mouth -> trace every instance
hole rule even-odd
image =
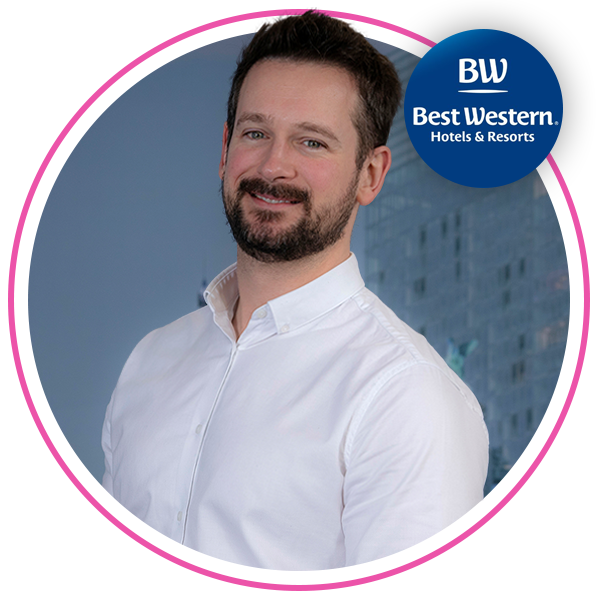
[[[302,201],[297,200],[293,200],[277,198],[262,195],[255,193],[250,192],[251,196],[268,204],[273,205],[287,204],[289,205],[298,204]]]
[[[271,185],[264,181],[258,178],[249,178],[240,180],[238,191],[240,193],[246,193],[253,201],[257,208],[276,210],[281,209],[295,205],[304,205],[308,209],[311,199],[309,191],[287,184]]]

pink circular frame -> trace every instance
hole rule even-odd
[[[229,575],[226,584],[223,576],[204,569],[171,555],[141,537],[117,519],[95,499],[76,477],[55,447],[40,418],[30,394],[27,392],[27,406],[41,436],[53,457],[70,481],[91,505],[123,533],[144,547],[165,559],[189,570],[203,574],[201,588],[206,589],[395,589],[397,585],[405,589],[422,589],[420,584],[403,585],[398,581],[397,575],[432,559],[465,540],[501,511],[515,496],[541,463],[555,439],[571,407],[574,387],[574,383],[553,429],[530,467],[502,501],[470,528],[443,546],[418,559],[382,574],[372,575],[344,575],[356,582],[356,577],[367,577],[372,583],[367,587],[340,582],[337,575],[271,575],[271,585],[258,585],[258,580],[246,579],[257,576]],[[135,67],[164,49],[197,34],[230,24],[263,17],[304,12],[304,10],[259,11],[219,20],[184,32],[154,47],[132,61],[104,83],[88,98],[71,118],[52,144],[40,166],[26,195],[26,213],[29,208],[42,178],[58,149],[73,127],[101,95],[109,91],[110,87]],[[547,159],[564,195],[574,225],[573,232],[573,310],[573,381],[581,370],[576,368],[575,333],[580,332],[588,360],[590,351],[594,354],[593,342],[582,334],[583,328],[589,328],[589,323],[582,323],[576,311],[576,282],[589,277],[589,267],[595,263],[589,249],[595,246],[593,235],[583,233],[575,205],[565,181],[553,157],[549,154]],[[74,583],[67,585],[63,580],[55,589],[198,589],[199,584],[171,585],[158,584],[154,576],[144,575],[144,582],[136,578],[137,584],[115,587],[96,586],[89,588],[80,581],[76,584],[77,575],[67,575]],[[434,42],[409,30],[378,19],[333,11],[323,11],[334,16],[383,28],[431,47]],[[424,589],[496,589],[486,586],[470,586],[462,578],[463,586],[446,585],[440,579],[435,585],[430,584]],[[594,298],[592,297],[577,303],[582,315],[593,315]],[[563,586],[520,585],[506,587],[501,584],[500,589],[559,589]],[[593,381],[586,377],[585,392],[593,391]],[[586,587],[572,586],[562,589],[590,589],[590,580],[586,578]],[[589,260],[576,263],[575,258],[585,254]],[[335,577],[337,584],[330,580],[327,584],[322,577]],[[595,465],[594,457],[588,457],[588,467]],[[36,589],[30,585],[10,589]],[[312,585],[302,577],[312,577]],[[324,583],[315,587],[316,579]],[[376,585],[372,577],[379,578]],[[580,287],[590,290],[589,285]]]

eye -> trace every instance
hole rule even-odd
[[[263,139],[265,137],[263,133],[259,131],[250,131],[243,134],[250,139],[255,140]]]
[[[304,141],[304,145],[311,149],[317,149],[326,147],[320,142],[319,141],[310,139],[311,140],[308,140]]]

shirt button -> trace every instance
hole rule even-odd
[[[202,425],[200,424],[198,424],[195,430],[196,434],[199,434],[202,430]]]
[[[280,328],[280,332],[283,333],[284,333],[288,332],[290,328],[288,324],[285,324]]]
[[[177,514],[177,521],[180,522],[181,522],[183,515],[182,511],[179,511]]]
[[[256,314],[257,318],[262,319],[266,317],[267,313],[266,309],[262,308],[259,310],[258,310]]]

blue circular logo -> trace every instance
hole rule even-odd
[[[404,111],[407,130],[416,151],[427,164],[440,175],[458,184],[481,188],[496,187],[517,181],[537,168],[549,154],[557,138],[562,120],[562,97],[559,84],[553,70],[543,56],[527,42],[511,34],[493,30],[471,30],[451,36],[430,49],[417,65],[406,88]]]

